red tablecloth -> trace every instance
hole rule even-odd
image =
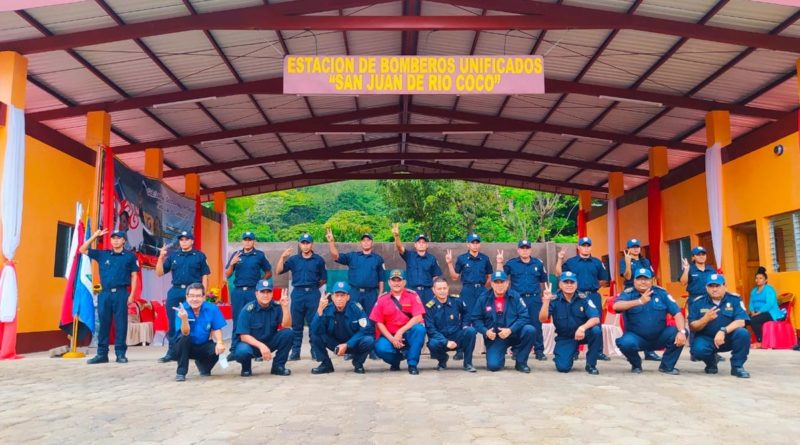
[[[218,304],[218,306],[226,320],[231,320],[232,318],[232,306],[228,304]]]

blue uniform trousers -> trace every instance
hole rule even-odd
[[[483,284],[463,284],[460,294],[460,298],[465,304],[470,314],[478,298],[486,289]]]
[[[109,351],[109,334],[113,319],[115,339],[115,353],[117,357],[124,356],[127,349],[126,338],[127,340],[127,327],[128,323],[127,302],[129,294],[126,288],[120,287],[115,293],[110,290],[104,290],[98,294],[98,312],[100,324],[98,334],[98,341],[97,356],[107,356]]]
[[[314,315],[319,307],[319,301],[321,297],[319,288],[315,287],[295,287],[291,294],[291,305],[292,329],[294,333],[294,337],[291,350],[292,354],[299,354],[301,347],[303,335],[304,324],[310,325]]]
[[[311,346],[317,359],[324,364],[332,366],[330,358],[328,354],[328,350],[332,351],[341,343],[347,342],[340,342],[331,336],[327,335],[321,335],[311,334]],[[373,349],[375,341],[373,337],[367,336],[363,336],[356,344],[354,348],[348,348],[347,353],[352,355],[353,358],[352,363],[354,367],[362,367],[368,355]]]
[[[244,287],[238,286],[232,289],[230,294],[232,310],[232,325],[235,331],[238,317],[242,310],[248,303],[256,301],[255,290],[255,286],[248,286]]]
[[[378,298],[378,292],[377,288],[359,288],[351,285],[350,297],[352,301],[360,303],[367,316],[369,316]]]
[[[431,357],[440,361],[444,359],[447,352],[447,341],[454,341],[457,345],[458,350],[463,351],[464,357],[463,366],[472,365],[472,361],[476,338],[476,330],[472,327],[466,327],[449,336],[445,336],[445,340],[429,338],[428,345]]]
[[[651,351],[666,348],[662,358],[660,368],[672,370],[680,357],[683,347],[677,347],[674,343],[678,331],[676,327],[669,326],[664,328],[655,340],[648,340],[630,331],[624,333],[623,336],[616,340],[616,344],[632,366],[640,369],[642,365],[642,360],[639,354],[640,351]]]
[[[272,353],[272,370],[281,369],[285,367],[294,336],[292,330],[287,329],[283,329],[273,334],[268,341],[264,342]],[[233,348],[233,359],[239,362],[242,367],[242,371],[251,371],[251,362],[253,358],[261,357],[261,353],[259,349],[239,340]]]
[[[583,340],[578,341],[571,337],[567,337],[557,336],[555,340],[554,356],[554,360],[556,368],[559,372],[568,372],[573,368],[574,358],[578,351],[578,346],[582,344],[587,344],[588,348],[586,358],[586,365],[592,367],[596,367],[599,354],[602,353],[602,329],[598,326],[595,326],[585,331],[585,336]]]
[[[175,344],[177,338],[180,334],[180,330],[179,326],[175,324],[175,316],[176,312],[172,307],[178,307],[181,303],[185,302],[186,289],[179,286],[174,286],[168,289],[165,310],[167,314],[168,327],[167,336],[169,344],[167,355],[176,359]]]
[[[218,360],[218,356],[215,352],[215,343],[209,340],[201,344],[196,344],[192,343],[190,337],[179,333],[175,340],[174,350],[178,364],[176,373],[180,375],[186,375],[188,371],[188,365],[189,359],[194,359],[199,372],[203,374],[209,373]]]
[[[405,356],[409,367],[417,366],[419,361],[426,334],[426,330],[422,324],[417,324],[408,329],[403,336],[405,344],[405,347],[401,350],[396,349],[386,337],[382,336],[376,340],[374,347],[376,355],[392,366],[398,366]]]
[[[430,286],[413,286],[415,287],[408,286],[409,289],[415,291],[419,295],[423,305],[428,303],[430,301],[435,297]]]
[[[544,355],[544,342],[542,330],[542,325],[539,319],[539,312],[543,305],[541,300],[530,297],[522,297],[528,309],[529,313],[530,323],[536,330],[534,341],[533,349],[536,355]]]
[[[516,363],[519,365],[526,365],[533,345],[536,330],[532,325],[526,324],[519,333],[511,335],[505,339],[500,339],[498,335],[493,341],[485,337],[487,368],[490,371],[497,371],[502,369],[505,365],[505,357],[509,347],[514,347],[516,352]]]
[[[723,352],[732,351],[731,360],[731,366],[735,368],[742,367],[746,361],[749,353],[750,345],[750,333],[744,328],[739,328],[730,333],[726,334],[725,342],[718,348],[714,345],[713,337],[701,335],[695,335],[691,343],[691,347],[690,351],[692,356],[705,362],[708,367],[715,367],[717,362],[716,357],[716,352]]]

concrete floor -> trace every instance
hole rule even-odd
[[[334,360],[337,372],[319,377],[310,374],[313,363],[304,344],[303,361],[288,363],[294,374],[286,378],[269,375],[269,363],[254,363],[254,377],[239,378],[239,364],[233,363],[226,371],[216,367],[211,378],[200,378],[192,363],[186,383],[174,383],[175,364],[157,364],[164,348],[130,347],[128,364],[109,364],[87,366],[84,360],[49,359],[45,354],[32,354],[19,361],[0,361],[0,444],[37,443],[161,443],[165,444],[220,443],[343,444],[426,443],[613,443],[636,444],[660,443],[800,444],[800,352],[754,350],[746,366],[753,378],[744,380],[729,376],[729,362],[720,363],[720,375],[704,375],[702,364],[689,362],[687,350],[679,364],[681,376],[665,376],[656,371],[657,363],[646,361],[643,375],[630,375],[628,363],[621,357],[599,364],[601,375],[592,377],[583,371],[584,360],[576,362],[577,370],[569,374],[557,374],[551,361],[530,361],[533,374],[516,373],[510,360],[503,372],[486,372],[484,356],[476,357],[477,374],[461,372],[459,362],[450,362],[452,370],[435,372],[435,362],[424,356],[419,377],[389,370],[385,363],[367,360],[367,375],[354,375],[349,364]]]

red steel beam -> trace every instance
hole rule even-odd
[[[42,121],[72,117],[83,115],[90,111],[103,111],[112,112],[143,108],[159,104],[211,97],[223,97],[236,95],[265,94],[279,95],[283,93],[283,77],[274,78],[173,92],[134,97],[119,100],[76,105],[68,107],[31,113],[26,115],[32,119]],[[639,90],[631,88],[623,88],[556,79],[545,79],[545,89],[546,93],[569,93],[593,96],[605,95],[658,102],[668,107],[675,107],[707,111],[714,110],[727,110],[734,114],[777,120],[783,113],[779,111],[733,103],[727,103]]]
[[[447,170],[456,173],[458,177],[469,177],[476,174],[482,177],[497,178],[527,182],[534,182],[555,187],[579,189],[589,190],[595,192],[606,193],[608,188],[596,186],[572,183],[561,181],[537,178],[536,179],[526,176],[482,170],[473,168],[461,167],[444,164],[419,161],[407,161],[406,165],[430,169]]]
[[[474,130],[512,131],[516,132],[523,131],[535,131],[556,134],[567,134],[590,138],[600,139],[645,146],[664,145],[674,149],[700,153],[705,152],[706,147],[701,145],[681,142],[674,142],[661,139],[582,128],[534,122],[508,118],[500,118],[493,116],[465,112],[445,110],[438,108],[423,106],[415,106],[411,111],[425,115],[445,118],[452,117],[460,120],[476,122],[480,125],[475,126]],[[464,127],[464,131],[470,128],[468,124],[453,125],[453,130],[460,130],[455,127]],[[431,125],[431,130],[437,126]]]
[[[204,173],[243,167],[250,167],[286,161],[309,160],[327,160],[336,159],[344,153],[352,151],[395,144],[400,140],[397,136],[388,138],[374,139],[352,144],[341,145],[332,147],[307,150],[293,153],[284,153],[247,159],[243,159],[234,161],[222,162],[206,165],[169,170],[164,172],[164,177],[170,177],[181,176],[190,173]],[[370,156],[366,154],[360,154],[351,158],[362,159]]]
[[[288,16],[278,12],[282,4],[252,7],[201,14],[196,16],[179,17],[32,39],[5,42],[0,49],[29,54],[74,48],[111,42],[186,31],[223,29],[230,30],[258,29],[263,30],[328,30],[332,31],[353,30],[394,31],[453,30],[564,29],[628,29],[780,51],[797,52],[800,47],[800,38],[765,34],[650,17],[630,15],[581,7],[549,4],[519,0],[457,0],[458,4],[486,9],[507,11],[530,15],[495,16]]]
[[[361,125],[338,125],[331,127],[335,122],[344,122],[364,118],[382,116],[396,112],[397,106],[385,106],[318,117],[278,123],[267,124],[222,131],[179,137],[172,139],[166,139],[127,145],[115,148],[115,153],[121,154],[141,151],[150,147],[170,147],[195,144],[209,141],[269,133],[283,133],[329,131],[338,131],[361,132],[365,131]],[[346,127],[350,129],[343,130]]]

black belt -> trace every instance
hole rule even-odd
[[[111,292],[114,293],[120,290],[124,290],[127,291],[127,286],[121,286],[117,287],[114,287],[106,289],[107,292]]]
[[[245,290],[245,291],[256,286],[252,285],[250,286],[235,286],[235,288]]]
[[[366,292],[370,291],[375,290],[378,288],[376,287],[359,287],[350,285],[352,286],[352,287],[357,289],[358,291],[363,293]]]
[[[432,287],[430,286],[416,286],[414,287],[416,290],[420,290],[429,289]]]
[[[580,290],[577,292],[590,293],[594,293],[598,292],[598,289],[587,289],[585,290]]]
[[[185,284],[173,284],[173,288],[179,288],[184,289],[189,285]]]
[[[294,286],[294,289],[299,290],[305,291],[306,293],[319,288],[314,287],[296,286]]]
[[[469,286],[474,288],[483,287],[484,287],[484,284],[478,283],[466,283],[462,285],[465,286]]]

